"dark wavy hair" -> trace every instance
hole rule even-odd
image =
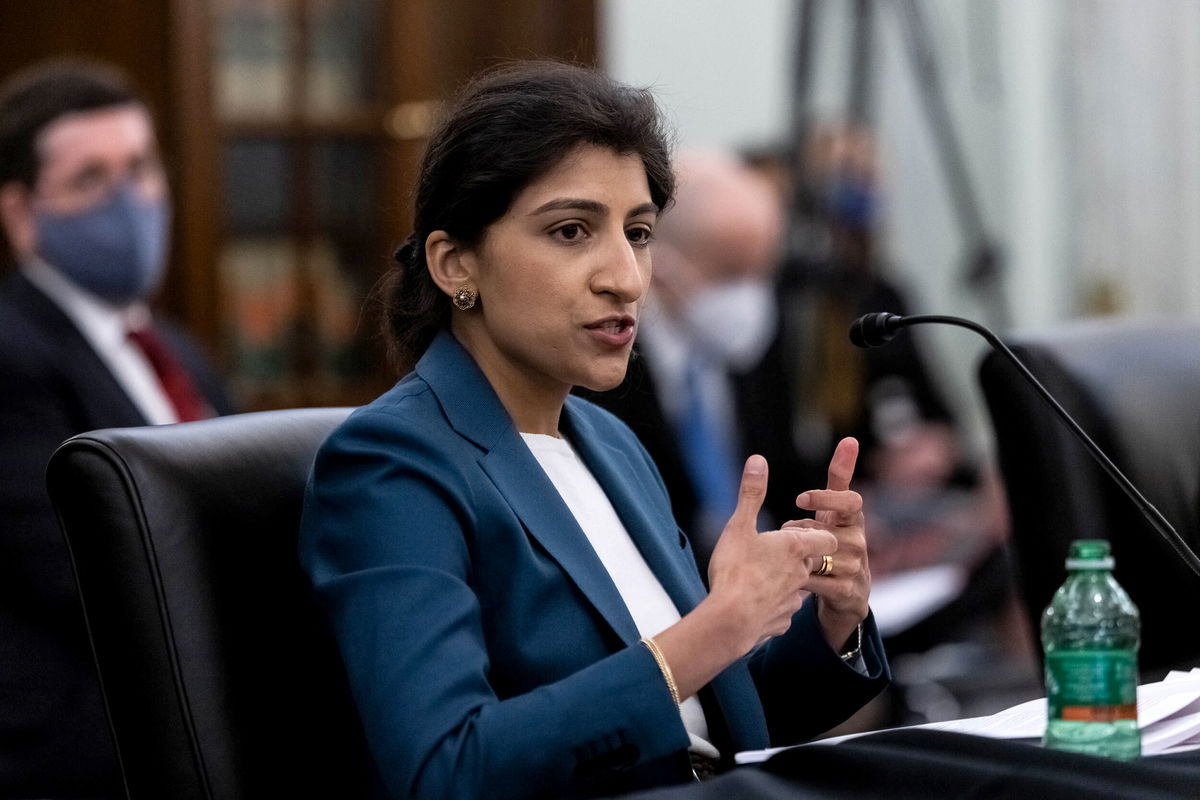
[[[441,229],[470,248],[479,244],[487,227],[505,214],[520,191],[548,172],[580,143],[607,147],[620,154],[637,154],[644,165],[652,200],[660,209],[666,209],[674,193],[669,138],[654,97],[646,90],[626,86],[595,70],[560,62],[534,61],[509,65],[483,73],[465,86],[433,132],[424,155],[415,192],[413,232],[395,254],[396,263],[385,277],[382,288],[385,311],[384,331],[391,361],[404,373],[413,367],[438,332],[449,324],[450,302],[431,279],[425,259],[424,244],[430,233]]]

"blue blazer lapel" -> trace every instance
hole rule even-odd
[[[650,502],[651,488],[641,482],[653,480],[644,466],[639,469],[628,451],[611,445],[574,406],[585,401],[573,397],[568,400],[563,426],[571,434],[574,445],[603,488],[639,549],[682,615],[688,613],[704,598],[706,591],[693,561],[677,543],[677,528],[668,503]],[[717,706],[708,708],[710,726],[718,724],[712,714],[719,710],[731,745],[737,749],[760,748],[768,745],[766,724],[753,682],[744,660],[738,660],[710,683]]]
[[[478,462],[530,534],[561,567],[622,640],[628,643],[636,642],[639,636],[636,626],[612,580],[567,506],[526,445],[485,377],[468,354],[448,332],[439,334],[417,366],[416,371],[432,388],[454,430],[483,449]]]
[[[611,578],[569,509],[514,427],[511,435],[505,435],[493,450],[480,459],[480,464],[531,535],[563,569],[584,595],[626,644],[636,642],[639,636],[636,626]]]
[[[572,396],[564,409],[563,427],[573,434],[572,443],[606,493],[633,540],[681,614],[686,614],[703,599],[705,591],[694,564],[679,545],[677,525],[667,503],[657,504],[648,501],[651,488],[635,481],[639,475],[649,481],[645,468],[637,469],[626,452],[609,444],[576,408],[584,401]]]
[[[704,598],[706,591],[693,561],[676,542],[677,527],[667,505],[665,515],[659,512],[660,505],[647,502],[647,490],[633,482],[632,477],[646,472],[636,470],[627,453],[606,443],[575,413],[567,424],[577,429],[573,444],[604,489],[622,521],[647,562],[682,615],[687,614]],[[751,675],[743,658],[727,668],[710,683],[717,708],[708,708],[710,727],[720,723],[711,715],[717,710],[722,716],[727,736],[734,749],[756,749],[769,745],[766,722]]]

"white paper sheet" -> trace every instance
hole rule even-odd
[[[1173,672],[1161,681],[1138,686],[1138,718],[1142,733],[1142,755],[1155,755],[1200,748],[1200,667],[1187,672]],[[1046,723],[1046,699],[1039,697],[988,716],[929,723],[910,727],[914,729],[941,730],[1003,739],[1038,740],[1043,734]],[[739,752],[735,757],[738,764],[758,763],[788,747]],[[802,746],[831,745],[879,731],[870,731],[819,740]]]

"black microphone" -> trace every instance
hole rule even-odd
[[[969,329],[979,334],[997,351],[1010,361],[1066,425],[1100,466],[1134,503],[1156,532],[1166,540],[1181,558],[1196,574],[1200,576],[1200,560],[1156,507],[1142,494],[1019,359],[995,334],[981,324],[959,317],[935,315],[919,315],[902,317],[891,313],[882,312],[864,315],[853,322],[850,328],[850,341],[861,349],[887,344],[902,328],[915,324],[931,323],[952,325]]]
[[[864,349],[881,345],[891,341],[907,319],[894,314],[884,312],[868,314],[861,317],[853,322],[849,330],[850,341],[855,345]]]

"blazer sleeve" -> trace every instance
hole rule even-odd
[[[600,657],[589,666],[521,694],[500,699],[489,681],[489,656],[479,597],[472,585],[475,570],[506,568],[486,561],[487,553],[475,553],[469,532],[481,526],[513,522],[480,517],[482,485],[466,474],[474,465],[462,457],[463,442],[449,432],[439,439],[424,425],[399,421],[392,415],[368,409],[356,412],[320,450],[307,491],[301,535],[301,559],[330,617],[371,749],[389,792],[396,797],[451,797],[570,796],[598,775],[630,769],[687,749],[688,737],[652,656],[644,647],[634,645]],[[547,632],[533,620],[513,620],[512,625],[527,626],[530,643]],[[571,630],[556,632],[562,640],[538,645],[571,647]],[[558,596],[547,596],[546,603],[573,602]]]
[[[786,633],[771,640],[751,655],[749,666],[766,714],[770,741],[776,746],[793,744],[810,739],[842,723],[885,688],[891,680],[890,669],[878,630],[872,614],[863,621],[862,672],[845,663],[824,639],[816,614],[818,598],[811,595],[792,619],[792,625]]]

